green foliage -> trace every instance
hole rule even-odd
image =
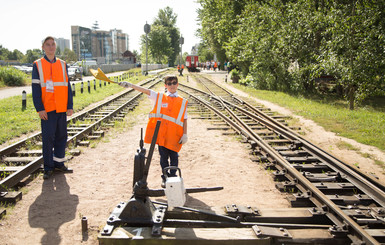
[[[156,18],[151,26],[151,30],[147,37],[147,41],[148,63],[161,63],[165,64],[174,65],[178,57],[180,51],[180,47],[179,42],[180,34],[179,30],[176,26],[177,15],[173,13],[173,8],[167,7],[164,9],[160,9]],[[141,35],[141,55],[140,60],[144,63],[146,59],[146,35]]]
[[[34,49],[32,50],[27,50],[26,54],[23,60],[26,63],[32,63],[36,60],[43,56],[43,54],[41,50],[39,49]]]
[[[229,74],[230,75],[230,79],[231,79],[233,83],[238,83],[240,78],[240,75],[238,70],[236,69],[232,69]]]
[[[61,58],[67,62],[67,63],[71,63],[77,61],[77,56],[75,52],[67,48],[65,48],[62,55],[61,54]]]
[[[250,74],[245,77],[247,78],[240,79],[239,83],[242,85],[247,86],[254,84],[254,79]],[[233,71],[232,69],[231,73]]]
[[[307,94],[320,92],[314,81],[324,75],[329,75],[334,77],[349,105],[350,110],[354,108],[354,104],[374,95],[384,94],[385,78],[383,73],[385,66],[385,1],[379,1],[314,1],[310,0],[288,1],[256,1],[206,0],[200,0],[199,19],[202,26],[198,33],[202,39],[202,48],[209,52],[216,53],[222,63],[221,57],[225,57],[240,70],[243,77],[251,75],[254,81],[249,85],[262,89],[296,92]]]
[[[177,27],[176,26],[177,16],[170,7],[165,7],[167,8],[161,9],[159,10],[158,15],[155,19],[153,23],[153,25],[157,25],[165,27],[167,31],[170,38],[170,45],[171,51],[169,55],[168,56],[168,63],[172,66],[174,65],[180,52],[180,45],[179,43],[180,33]]]
[[[10,55],[10,51],[6,48],[4,48],[1,44],[0,47],[0,60],[8,60],[8,56]]]
[[[171,54],[172,50],[170,46],[171,46],[171,40],[168,34],[167,30],[164,26],[156,25],[152,25],[151,27],[151,31],[148,35],[148,49],[151,55],[156,63],[168,63],[168,58]]]
[[[27,78],[26,74],[12,67],[0,67],[0,82],[6,86],[21,86],[26,84],[26,80]]]
[[[237,17],[242,13],[247,2],[247,0],[240,0],[236,1],[230,0],[199,0],[198,2],[201,4],[202,8],[198,10],[198,19],[201,23],[202,28],[198,32],[199,36],[206,42],[211,52],[216,54],[219,61],[223,64],[227,59],[225,51],[225,45],[230,39],[236,35],[235,33],[238,27],[239,21]]]
[[[6,143],[5,142],[23,134],[37,130],[40,125],[40,120],[33,105],[31,93],[27,97],[27,106],[26,110],[22,111],[22,101],[21,96],[15,96],[8,98],[0,100],[0,122],[2,126],[2,130],[0,132],[0,144]]]
[[[198,53],[200,62],[204,62],[209,60],[213,60],[214,58],[214,54],[207,45],[208,45],[207,42],[202,42],[199,44]]]

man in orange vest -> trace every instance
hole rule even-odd
[[[184,64],[182,64],[181,67],[180,75],[183,76],[184,66]]]
[[[45,56],[35,61],[33,65],[32,78],[32,92],[33,102],[41,120],[44,167],[44,173],[43,178],[47,179],[53,174],[54,168],[64,172],[72,171],[67,168],[64,164],[65,158],[65,149],[67,141],[67,115],[70,116],[73,114],[73,103],[72,92],[69,80],[67,66],[65,62],[55,57],[56,49],[56,43],[53,37],[49,36],[43,40],[42,48],[45,52]]]
[[[188,101],[178,96],[177,92],[178,84],[178,78],[174,75],[168,75],[164,80],[167,91],[165,94],[156,92],[152,90],[126,82],[120,82],[119,85],[128,88],[132,88],[148,95],[150,99],[154,101],[154,107],[150,113],[145,135],[144,142],[149,144],[151,143],[157,121],[160,120],[161,122],[156,143],[157,143],[160,156],[160,164],[162,168],[162,174],[164,168],[171,166],[178,167],[178,153],[183,145],[188,141],[187,132],[187,107]],[[176,169],[172,169],[167,173],[167,176],[162,175],[162,187],[165,188],[166,177],[172,177],[176,176]]]

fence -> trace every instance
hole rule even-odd
[[[118,71],[122,71],[131,69],[136,67],[136,65],[134,64],[115,64],[111,65],[105,64],[103,65],[98,65],[86,66],[83,72],[83,74],[87,76],[91,75],[91,72],[90,74],[89,69],[93,69],[97,70],[98,66],[104,73],[109,73]]]
[[[168,64],[147,64],[148,67],[148,71],[160,69],[167,68],[168,66]],[[146,70],[146,64],[141,64],[142,75],[143,74],[144,74]]]
[[[136,64],[117,64],[109,65],[105,64],[107,65],[103,65],[97,66],[99,65],[86,66],[86,69],[84,69],[83,74],[87,76],[92,74],[89,71],[89,69],[95,69],[95,71],[98,67],[105,73],[109,73],[118,71],[122,71],[131,69],[136,67]],[[168,67],[168,64],[148,64],[148,71],[166,68]],[[146,64],[142,64],[141,66],[142,74],[144,74],[146,69]]]

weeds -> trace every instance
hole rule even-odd
[[[340,140],[340,141],[336,143],[337,147],[340,149],[350,150],[355,151],[359,151],[360,149],[344,141]]]

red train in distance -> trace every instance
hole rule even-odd
[[[189,72],[197,72],[198,70],[199,62],[198,55],[188,55],[186,58],[185,66],[186,66]]]

